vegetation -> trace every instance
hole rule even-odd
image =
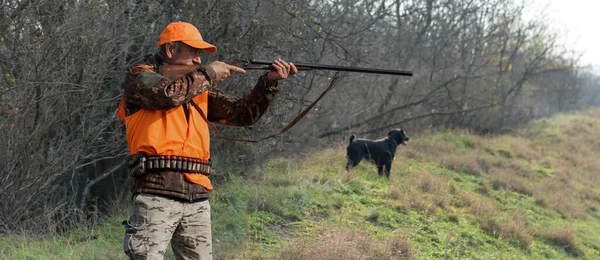
[[[600,165],[597,156],[600,152],[600,141],[597,137],[600,127],[600,110],[594,109],[572,114],[563,114],[547,119],[538,120],[501,135],[479,135],[460,129],[429,133],[410,133],[411,140],[408,147],[399,147],[390,179],[377,177],[375,166],[363,162],[349,173],[344,170],[345,159],[344,144],[300,156],[276,158],[258,166],[251,172],[230,174],[225,182],[219,184],[211,196],[215,250],[218,259],[524,259],[595,259],[600,253]],[[127,213],[116,211],[106,216],[93,228],[77,230],[66,235],[42,239],[26,236],[0,236],[0,259],[126,259],[121,252],[123,230],[120,223]]]
[[[212,139],[212,159],[219,172],[212,177],[221,188],[238,174],[243,175],[269,160],[281,156],[295,157],[301,154],[336,146],[351,133],[370,138],[382,136],[392,128],[403,127],[409,132],[430,133],[454,128],[467,129],[473,133],[500,133],[538,118],[600,105],[600,80],[581,63],[570,47],[561,45],[542,17],[527,19],[523,15],[530,6],[527,1],[503,0],[326,0],[222,0],[190,1],[144,0],[7,0],[0,3],[0,163],[0,234],[26,233],[63,234],[75,226],[94,225],[98,214],[106,214],[111,202],[124,203],[129,196],[125,160],[128,154],[124,126],[115,114],[122,92],[123,77],[126,70],[147,55],[156,52],[158,35],[168,23],[181,20],[196,24],[205,40],[218,46],[217,53],[202,53],[203,63],[218,61],[231,62],[239,58],[273,59],[280,57],[290,61],[407,70],[415,72],[412,78],[342,72],[334,88],[291,131],[267,141],[252,144]],[[477,157],[469,160],[457,153],[445,154],[432,166],[415,165],[417,170],[426,172],[418,178],[437,179],[441,169],[467,174],[476,179],[485,173],[494,176],[481,186],[488,190],[503,189],[525,195],[544,193],[531,185],[532,179],[507,180],[505,169],[497,166],[501,157],[538,159],[547,155],[545,151],[530,150],[526,143],[498,144],[502,149],[479,154],[478,140],[447,140],[453,136],[434,134],[431,138],[446,142],[450,151],[478,152]],[[229,137],[257,139],[280,131],[325,90],[335,72],[312,71],[300,73],[283,83],[274,103],[256,125],[247,128],[219,126],[220,132]],[[530,177],[562,178],[578,174],[569,170],[548,168],[552,162],[541,161],[505,163],[514,170],[533,169]],[[236,96],[246,95],[262,71],[254,71],[232,77],[216,87]],[[560,199],[579,200],[561,196],[563,186],[552,187],[553,179],[543,186],[558,190],[549,197],[536,197],[540,204],[574,214],[584,212],[585,206],[565,206]],[[455,203],[456,198],[438,202],[432,199],[421,207],[446,208],[445,203]],[[257,207],[275,203],[252,192]],[[430,192],[446,192],[446,179]],[[391,191],[413,207],[404,195],[413,191]],[[578,158],[567,155],[568,165],[580,163]],[[286,218],[299,218],[303,214],[286,211]],[[432,159],[425,155],[414,154],[410,160]],[[498,222],[483,222],[488,229],[495,230]],[[358,188],[369,188],[370,183],[357,182]],[[528,151],[523,155],[507,148]],[[303,171],[290,168],[279,171]],[[272,192],[287,193],[284,188]],[[551,138],[555,132],[543,133]]]

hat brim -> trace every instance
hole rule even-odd
[[[195,48],[201,49],[210,52],[216,52],[217,48],[215,46],[204,41],[198,40],[182,40],[182,42],[186,44]]]

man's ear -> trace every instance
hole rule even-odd
[[[165,48],[165,53],[167,57],[169,60],[173,58],[173,48],[174,50],[172,43],[166,43]]]

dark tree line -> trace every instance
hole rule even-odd
[[[115,0],[5,0],[0,3],[0,143],[0,197],[0,232],[7,233],[29,225],[30,230],[55,232],[85,220],[86,213],[96,213],[106,201],[126,201],[128,193],[123,161],[127,155],[123,124],[115,116],[125,70],[147,54],[155,52],[158,35],[169,22],[181,20],[196,24],[205,39],[218,47],[218,53],[203,55],[203,62],[232,61],[238,58],[272,59],[282,57],[290,61],[409,70],[414,72],[413,78],[343,72],[332,91],[299,123],[284,135],[258,143],[239,143],[213,138],[213,157],[217,170],[214,181],[224,181],[229,174],[246,174],[252,166],[279,152],[300,152],[346,141],[348,133],[377,137],[398,126],[413,132],[458,127],[487,132],[501,131],[540,117],[600,104],[598,76],[578,66],[577,57],[556,42],[556,36],[549,34],[544,21],[523,21],[522,14],[525,7],[510,0],[337,0],[321,1],[299,0],[218,0],[203,1]],[[314,100],[328,85],[334,73],[327,71],[302,72],[284,84],[274,106],[256,126],[243,128],[219,127],[224,135],[246,138],[259,138],[279,131]],[[239,96],[248,92],[261,71],[235,77],[217,87]]]

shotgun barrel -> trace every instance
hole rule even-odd
[[[379,74],[397,75],[404,76],[412,76],[414,72],[410,71],[383,69],[371,68],[355,67],[341,66],[321,64],[314,64],[299,62],[291,62],[300,70],[329,70],[340,71],[357,72]],[[271,65],[273,61],[253,59],[249,59],[245,60],[239,60],[232,64],[247,70],[267,70],[271,69]]]

